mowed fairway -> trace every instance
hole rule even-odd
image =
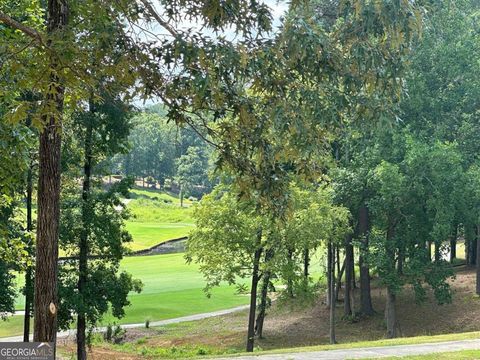
[[[183,253],[163,255],[130,257],[124,259],[121,265],[122,269],[130,273],[133,277],[141,280],[144,285],[142,293],[130,295],[131,306],[126,308],[126,316],[120,320],[115,319],[110,316],[106,316],[102,324],[115,323],[119,324],[134,323],[142,323],[148,320],[154,321],[231,308],[248,303],[248,296],[236,294],[234,286],[223,285],[213,290],[211,298],[207,298],[203,290],[205,283],[196,264],[186,265]],[[23,316],[13,316],[6,322],[0,322],[0,337],[12,336],[22,334]],[[24,300],[22,296],[18,298],[17,309],[22,310]]]
[[[126,258],[122,263],[122,268],[128,272],[134,277],[142,280],[144,287],[142,293],[130,295],[131,306],[126,311],[126,317],[116,323],[137,323],[149,320],[159,320],[230,308],[248,303],[248,297],[244,295],[237,295],[234,286],[223,285],[213,290],[211,298],[207,298],[203,290],[205,283],[202,276],[198,270],[198,266],[194,264],[190,265],[185,264],[183,254],[163,255],[135,257]],[[105,322],[114,321],[110,317]]]
[[[167,193],[156,190],[139,189],[137,188],[131,191],[131,199],[126,200],[127,206],[130,211],[132,216],[126,223],[126,228],[132,236],[133,242],[129,244],[129,248],[135,251],[148,248],[169,240],[186,236],[193,227],[192,210],[189,201],[185,202],[185,207],[180,207],[179,200],[175,197]]]

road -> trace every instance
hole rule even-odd
[[[421,355],[445,352],[449,352],[465,350],[478,350],[480,359],[480,339],[466,340],[408,345],[403,345],[376,347],[341,349],[324,351],[304,352],[279,354],[257,355],[222,358],[217,358],[214,360],[334,360],[357,359],[391,357],[406,356]]]

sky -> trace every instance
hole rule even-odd
[[[281,19],[288,9],[290,1],[286,0],[281,1],[277,0],[260,0],[260,2],[266,4],[271,9],[273,30],[276,31],[281,23]],[[235,39],[234,28],[228,28],[224,31],[216,34],[212,31],[208,29],[203,29],[202,33],[211,37],[223,36],[227,39],[231,40]],[[188,29],[200,29],[200,27],[197,23],[190,21],[186,21],[180,24],[176,24],[175,28]],[[149,31],[154,34],[162,36],[168,34],[165,30],[159,26],[154,26],[149,28]],[[147,107],[158,102],[158,100],[150,100],[146,101],[138,100],[134,102],[137,107]],[[158,0],[154,0],[152,2],[160,16],[163,13],[162,8]],[[165,19],[166,19],[166,16],[161,16]]]

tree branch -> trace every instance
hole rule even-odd
[[[142,4],[143,4],[150,14],[152,16],[153,16],[158,23],[169,32],[172,36],[176,37],[178,34],[176,30],[167,22],[163,19],[161,17],[156,11],[149,1],[147,0],[140,0]]]
[[[0,22],[1,22],[10,27],[21,31],[28,36],[37,41],[41,44],[43,45],[44,44],[42,36],[39,32],[34,29],[27,26],[17,21],[5,14],[1,12],[0,13]]]

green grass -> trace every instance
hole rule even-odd
[[[104,319],[103,324],[115,322],[119,324],[132,323],[142,323],[148,320],[152,321],[178,317],[230,308],[248,303],[248,296],[235,294],[235,288],[224,284],[213,290],[211,298],[207,298],[203,292],[204,282],[196,264],[186,265],[182,254],[131,257],[123,259],[121,267],[144,283],[143,293],[130,295],[131,306],[126,309],[126,316],[119,321],[108,316]],[[14,336],[22,333],[23,316],[13,316],[6,322],[0,322],[0,336]],[[17,309],[22,309],[23,297],[18,297]]]
[[[169,240],[186,236],[193,227],[193,224],[189,223],[170,223],[148,222],[132,222],[128,221],[126,225],[127,230],[132,236],[134,241],[129,244],[129,248],[135,251],[145,249]]]
[[[291,348],[287,348],[276,350],[261,351],[263,353],[290,353],[305,352],[340,349],[351,349],[363,347],[377,347],[401,345],[409,345],[427,343],[432,343],[452,341],[476,339],[480,338],[480,332],[468,332],[466,333],[456,333],[427,336],[408,337],[391,339],[384,339],[372,341],[364,341],[331,345],[325,345]]]
[[[126,258],[122,263],[122,268],[130,273],[135,277],[141,279],[144,284],[144,288],[141,294],[132,294],[130,298],[132,305],[126,310],[126,317],[116,323],[141,323],[148,319],[152,321],[184,316],[234,307],[248,303],[248,297],[243,295],[236,295],[234,287],[223,285],[213,290],[211,298],[207,298],[203,292],[204,282],[197,265],[186,265],[182,254],[169,254],[144,257],[134,257]],[[105,322],[114,321],[110,317]]]
[[[4,321],[0,320],[0,337],[7,337],[12,336],[19,335],[23,334],[23,325],[24,317],[22,316],[10,316],[7,321]],[[31,327],[29,328],[33,329],[33,321],[31,321]]]
[[[130,190],[130,196],[132,199],[145,198],[155,200],[162,200],[166,202],[171,203],[175,205],[180,205],[180,201],[177,195],[173,193],[165,191],[138,187],[136,187]],[[184,199],[184,205],[188,205],[192,203],[188,199]]]
[[[127,229],[132,236],[133,242],[128,246],[133,250],[142,250],[171,239],[187,236],[190,231],[194,226],[192,216],[192,208],[188,207],[180,207],[178,199],[170,194],[156,190],[138,189],[132,189],[132,198],[128,203],[128,208],[131,212],[132,216],[126,223]]]

